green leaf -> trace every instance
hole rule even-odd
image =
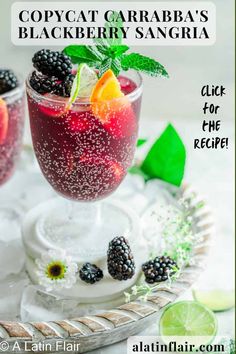
[[[147,139],[138,139],[136,146],[139,147],[143,145],[147,142]]]
[[[114,59],[108,57],[103,61],[100,64],[97,68],[98,68],[99,73],[99,77],[100,77],[109,69],[111,69],[114,73],[117,77],[118,76],[121,70],[121,68],[120,61],[117,59],[116,58]]]
[[[111,68],[115,75],[118,76],[121,70],[121,66],[120,61],[118,58],[113,58],[115,59],[112,59],[110,68]]]
[[[130,167],[128,171],[130,174],[137,175],[138,175],[144,178],[145,181],[148,181],[150,179],[148,175],[144,173],[144,171],[139,167],[141,166],[135,166],[137,165],[131,167],[131,169]]]
[[[115,11],[113,11],[109,18],[109,21],[106,22],[104,26],[108,32],[109,34],[110,32],[110,28],[117,28],[117,37],[119,38],[95,38],[94,41],[95,45],[98,47],[102,54],[103,52],[104,47],[105,49],[114,46],[121,46],[122,42],[123,34],[121,28],[123,28],[123,22],[120,17],[118,13]]]
[[[101,77],[105,72],[111,68],[112,63],[112,59],[111,58],[107,58],[103,61],[102,61],[98,67],[99,77]]]
[[[103,60],[104,57],[102,55],[97,49],[92,47],[93,46],[77,45],[71,45],[64,48],[63,52],[67,55],[73,59],[73,63],[77,64],[84,63],[94,63]]]
[[[87,49],[95,59],[96,56],[96,59],[94,60],[101,61],[99,60],[104,60],[104,55],[100,52],[96,46],[87,46]]]
[[[137,53],[133,53],[129,54],[124,54],[121,58],[121,65],[124,70],[133,69],[139,71],[141,71],[152,76],[161,76],[168,77],[168,74],[163,65],[151,58],[141,55]]]
[[[63,52],[70,57],[74,64],[78,64],[85,63],[94,68],[101,69],[100,74],[105,72],[105,68],[112,69],[116,76],[118,76],[121,70],[125,70],[132,69],[143,72],[152,76],[163,76],[168,77],[168,74],[164,67],[158,62],[150,58],[137,53],[125,54],[129,49],[128,45],[122,45],[123,31],[122,33],[123,22],[118,13],[119,12],[113,11],[105,25],[106,30],[108,31],[112,28],[117,28],[117,38],[94,38],[94,46],[76,45],[70,45],[64,48]]]
[[[117,38],[106,39],[109,46],[118,46],[122,44],[122,33],[121,28],[123,28],[123,22],[119,15],[119,13],[115,11],[113,11],[108,20],[110,20],[105,23],[105,28],[106,28],[108,32],[110,28],[117,28]]]
[[[183,178],[185,165],[186,155],[185,147],[181,139],[173,126],[170,123],[160,137],[156,141],[148,153],[146,157],[141,166],[141,170],[147,175],[151,178],[159,178],[176,186],[180,186]]]
[[[110,57],[114,59],[114,58],[118,58],[119,57],[126,52],[129,48],[128,46],[124,45],[114,46],[114,45],[110,47],[109,47],[106,52],[106,56],[107,55]]]
[[[107,49],[108,47],[109,49],[109,46],[107,42],[107,39],[103,38],[94,38],[93,41],[96,47],[101,53],[105,54]]]

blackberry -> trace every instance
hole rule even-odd
[[[45,75],[49,76],[53,76],[59,79],[64,79],[71,72],[72,68],[72,64],[70,58],[62,53],[61,53],[57,51],[53,51],[46,49],[42,49],[34,54],[32,61],[35,68],[40,72]]]
[[[71,74],[69,74],[62,82],[58,84],[53,92],[54,92],[54,94],[64,97],[70,97],[71,90],[74,78],[75,78],[75,75]]]
[[[18,86],[18,82],[17,78],[13,72],[14,71],[3,69],[1,69],[0,72],[0,94],[3,94],[17,87]]]
[[[37,74],[36,71],[34,71],[31,76],[29,81],[32,88],[40,94],[49,93],[53,91],[55,87],[57,82],[55,78],[49,78],[40,74]]]
[[[89,263],[85,263],[80,270],[79,273],[81,280],[85,281],[86,283],[93,284],[96,282],[100,281],[103,277],[103,271],[94,264]]]
[[[133,256],[128,241],[123,237],[116,237],[109,243],[108,254],[108,260],[107,258],[108,266],[108,271],[111,276],[115,279],[120,280],[126,280],[132,278],[135,272],[135,265]]]
[[[167,280],[169,276],[173,275],[176,271],[172,268],[177,266],[176,262],[169,257],[167,256],[161,256],[147,262],[142,265],[142,269],[144,273],[146,282],[152,284],[152,283],[161,282]]]

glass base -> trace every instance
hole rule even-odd
[[[25,231],[23,237],[28,245],[37,246],[37,253],[50,249],[64,249],[78,261],[89,261],[105,256],[107,252],[109,242],[116,236],[124,236],[128,238],[130,243],[137,241],[139,233],[139,217],[122,203],[114,200],[107,200],[95,203],[80,203],[68,201],[62,198],[55,198],[39,205],[28,214],[26,222],[28,230]],[[32,239],[32,230],[34,235]],[[27,236],[30,232],[31,236]]]
[[[135,284],[139,277],[142,263],[147,259],[147,253],[144,246],[141,243],[142,239],[139,224],[139,216],[121,202],[110,199],[101,202],[93,203],[71,203],[61,198],[56,198],[40,204],[28,212],[24,220],[22,228],[24,245],[27,259],[26,266],[29,275],[33,282],[37,284],[39,282],[35,260],[50,249],[64,249],[78,265],[79,269],[86,262],[94,263],[103,270],[104,276],[101,282],[96,283],[96,292],[91,291],[91,287],[77,277],[77,281],[72,288],[60,290],[60,294],[67,296],[78,298],[83,302],[95,302],[108,301],[122,295],[122,293]],[[109,274],[107,268],[107,252],[109,243],[115,236],[125,236],[129,241],[133,253],[137,271],[132,279],[122,282],[113,279]]]

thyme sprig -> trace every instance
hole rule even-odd
[[[169,256],[176,261],[178,267],[175,267],[173,275],[168,277],[168,279],[164,284],[165,287],[171,287],[172,283],[179,277],[183,269],[187,265],[193,265],[193,257],[192,257],[194,245],[197,242],[193,232],[193,221],[191,207],[190,209],[191,202],[196,195],[193,194],[187,198],[180,198],[178,201],[178,207],[172,206],[163,206],[159,209],[163,212],[155,212],[156,216],[156,220],[161,226],[161,231],[162,247],[161,251],[163,255]],[[158,283],[153,286],[149,286],[142,277],[139,283],[131,288],[131,292],[124,292],[126,302],[129,302],[135,299],[146,301],[148,297],[153,295],[159,288],[163,288],[163,284]],[[204,204],[202,202],[195,205],[195,210],[202,208]],[[150,259],[154,258],[158,255],[153,252],[150,255]]]

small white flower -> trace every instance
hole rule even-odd
[[[38,268],[37,273],[39,280],[39,284],[46,288],[47,291],[58,290],[65,288],[71,288],[76,282],[76,274],[78,270],[78,267],[76,263],[72,261],[72,258],[66,254],[65,250],[50,250],[43,254],[41,258],[35,261]]]
[[[134,286],[130,289],[132,290],[132,293],[135,297],[138,293],[138,287],[136,286]]]
[[[148,294],[145,294],[139,297],[141,298],[138,298],[142,301],[146,302],[148,297]]]
[[[129,293],[125,292],[124,291],[125,298],[125,302],[128,303],[131,301],[131,295]]]

